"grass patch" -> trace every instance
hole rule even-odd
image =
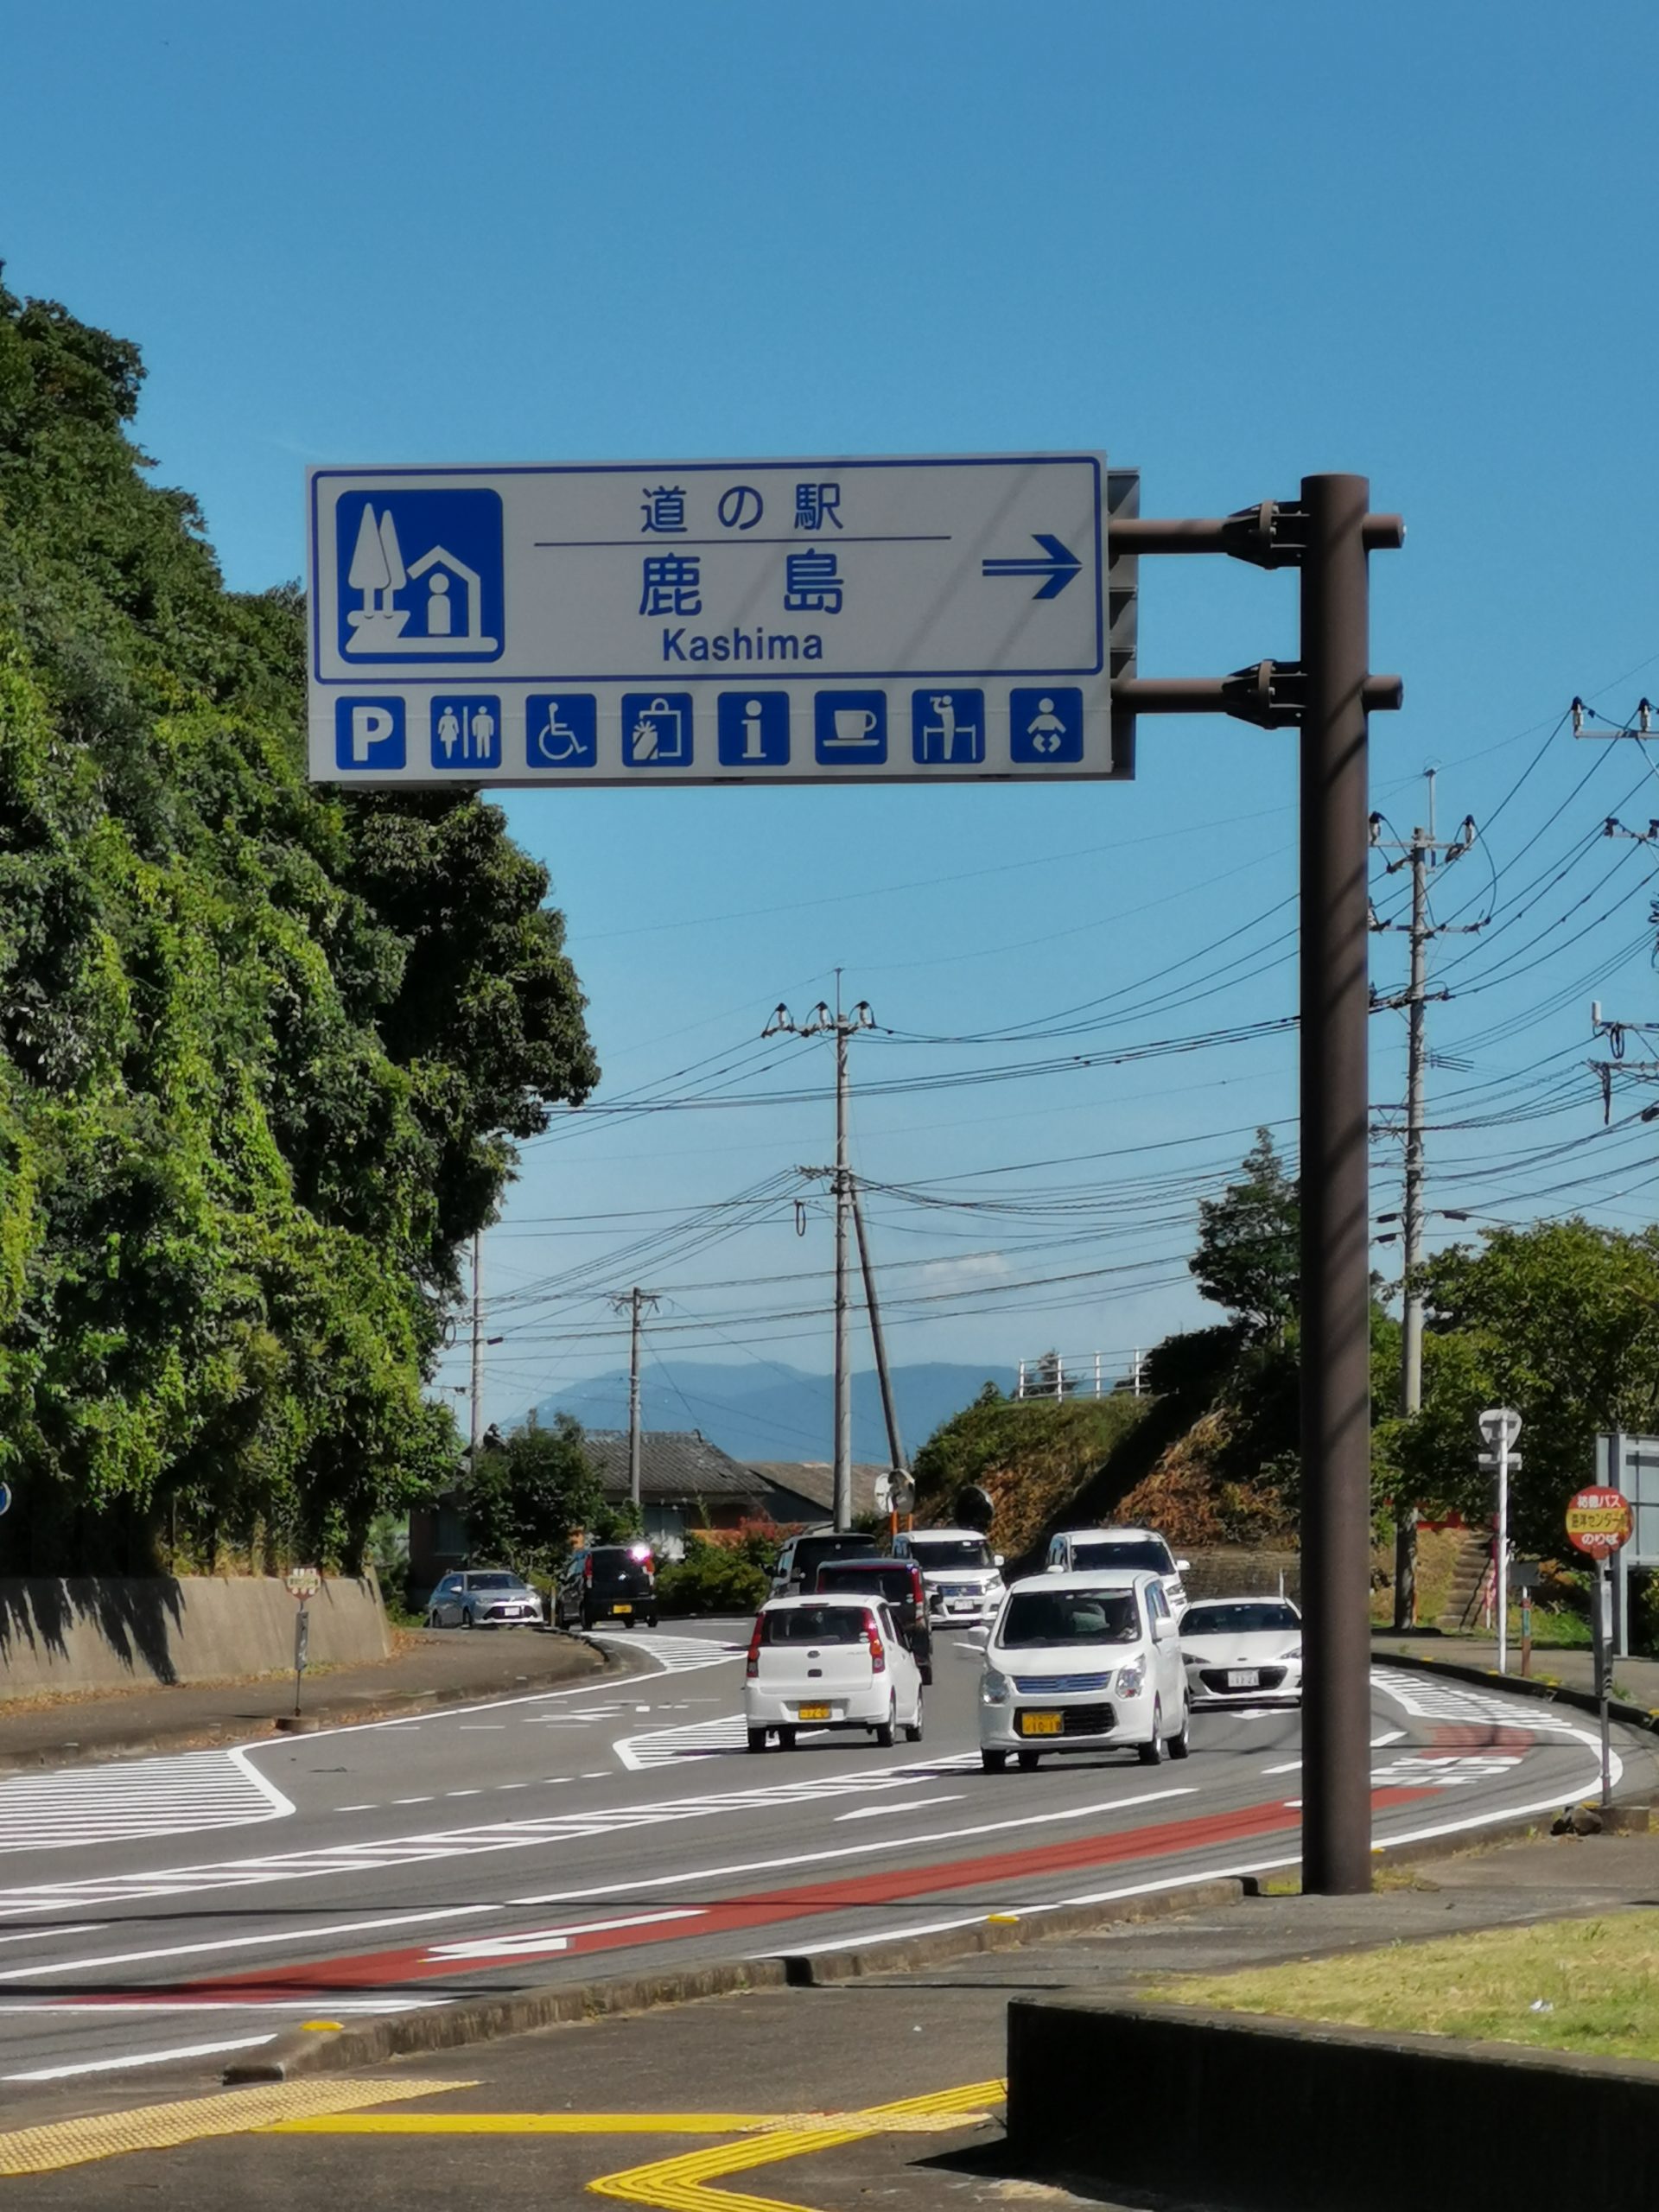
[[[1221,1976],[1184,1977],[1142,1991],[1145,1999],[1300,2018],[1336,2024],[1494,2041],[1613,2057],[1659,2060],[1659,1911],[1649,1910],[1476,1933]]]

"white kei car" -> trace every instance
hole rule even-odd
[[[1160,1576],[1150,1571],[1099,1570],[1072,1573],[1048,1573],[1014,1582],[986,1639],[979,1697],[981,1758],[987,1771],[1001,1771],[1014,1756],[1021,1768],[1034,1768],[1044,1753],[1090,1751],[1131,1745],[1144,1764],[1188,1756],[1187,1698],[1176,1626]]]
[[[822,1594],[772,1599],[763,1607],[754,1624],[747,1660],[745,1700],[747,1750],[760,1752],[774,1733],[782,1750],[793,1749],[800,1730],[868,1730],[880,1746],[891,1747],[900,1727],[907,1741],[919,1741],[923,1734],[923,1687],[920,1674],[885,1602],[866,1595]]]
[[[1298,1609],[1287,1600],[1257,1596],[1200,1601],[1188,1607],[1179,1621],[1179,1636],[1189,1698],[1193,1707],[1300,1704],[1302,1690],[1302,1621]]]

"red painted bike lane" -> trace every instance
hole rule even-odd
[[[163,1985],[130,1994],[134,2003],[183,1999],[244,2003],[474,1977],[512,1963],[601,1953],[614,1948],[731,1934],[861,1907],[941,1901],[957,1892],[1139,1862],[1153,1865],[1191,1852],[1294,1834],[1300,1824],[1298,1807],[1279,1801],[1250,1808],[918,1866],[893,1868],[692,1905],[683,1903],[600,1919],[575,1920],[537,1929],[505,1931],[497,1939],[476,1934],[447,1943],[358,1955]],[[1434,1794],[1431,1787],[1388,1787],[1373,1792],[1373,1810],[1384,1811]]]

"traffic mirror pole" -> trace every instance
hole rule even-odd
[[[1118,679],[1112,692],[1118,713],[1223,711],[1265,727],[1300,729],[1300,1254],[1302,1524],[1304,1644],[1302,1862],[1304,1891],[1326,1894],[1363,1893],[1371,1887],[1370,1711],[1370,1298],[1367,1060],[1369,919],[1368,712],[1401,705],[1400,679],[1369,673],[1369,550],[1396,549],[1404,540],[1400,518],[1369,513],[1367,479],[1332,473],[1304,477],[1295,505],[1267,503],[1218,520],[1119,519],[1112,524],[1110,549],[1128,554],[1220,552],[1265,567],[1300,569],[1300,659],[1290,664],[1267,661],[1221,679]]]

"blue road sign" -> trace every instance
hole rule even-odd
[[[657,694],[626,693],[621,701],[624,765],[632,768],[688,768],[693,762],[693,703],[690,693],[679,691]]]
[[[535,770],[591,769],[597,764],[597,705],[594,695],[577,693],[532,693],[526,699],[525,766]]]
[[[1015,688],[1010,691],[1010,757],[1014,763],[1061,765],[1080,761],[1084,756],[1084,731],[1083,695],[1078,688],[1055,686],[1046,688]]]
[[[720,693],[717,704],[718,757],[722,766],[786,766],[790,759],[790,703],[788,693],[781,691],[747,690]]]
[[[13,1500],[13,1494],[10,1486],[0,1481],[0,1515],[3,1515],[10,1508]]]
[[[985,696],[980,689],[940,690],[929,688],[912,692],[912,758],[917,764],[927,766],[978,765],[986,759]]]
[[[463,771],[499,768],[502,757],[501,700],[496,695],[439,696],[431,702],[431,758],[433,767]]]
[[[1113,559],[1109,518],[1134,505],[1133,473],[1109,474],[1099,453],[1001,454],[314,468],[309,473],[309,764],[321,782],[628,785],[646,782],[871,782],[1131,778],[1132,748],[1113,743],[1112,683],[1134,671],[1134,579],[1129,555]]]
[[[493,488],[393,490],[348,493],[339,500],[334,513],[339,652],[343,660],[356,666],[498,659],[502,651],[505,591],[502,501]]]
[[[341,697],[335,701],[335,767],[349,773],[380,774],[405,767],[406,762],[405,702],[400,696],[372,698]]]
[[[886,761],[887,748],[887,694],[882,690],[817,692],[814,703],[815,749],[817,763],[825,766],[855,770]]]

